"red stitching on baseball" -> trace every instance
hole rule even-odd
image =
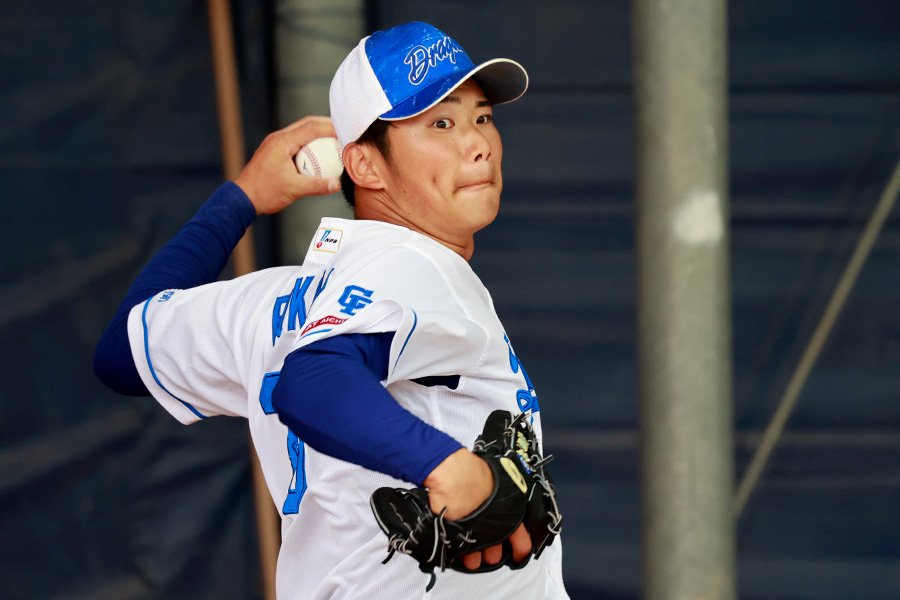
[[[310,160],[313,167],[315,176],[321,177],[322,171],[318,161],[314,153],[308,148],[304,148],[304,152]]]

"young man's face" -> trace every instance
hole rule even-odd
[[[502,186],[501,162],[502,146],[500,136],[492,121],[492,109],[480,87],[470,78],[441,102],[418,116],[394,122],[388,131],[390,152],[386,190],[406,220],[424,233],[441,241],[456,243],[470,241],[473,234],[493,221],[497,214]]]

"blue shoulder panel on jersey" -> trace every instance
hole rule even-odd
[[[424,422],[399,405],[380,383],[387,375],[393,332],[374,334],[354,334],[334,337],[314,342],[289,354],[285,361],[273,394],[272,403],[281,421],[305,443],[322,453],[420,485],[436,466],[462,446],[459,442]]]

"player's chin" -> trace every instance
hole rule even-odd
[[[482,229],[492,223],[498,215],[499,209],[499,194],[495,197],[487,197],[477,203],[473,203],[469,204],[466,217],[475,231]]]

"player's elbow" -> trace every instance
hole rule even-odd
[[[333,404],[336,397],[342,398],[342,405],[348,402],[347,394],[340,387],[345,378],[342,369],[342,360],[332,355],[323,355],[308,346],[294,351],[286,357],[271,396],[272,407],[282,423],[288,427],[307,444],[321,451],[320,440],[327,446],[335,430],[341,430],[342,411]]]
[[[93,371],[98,378],[105,386],[118,393],[129,396],[148,396],[149,392],[140,377],[131,354],[126,335],[124,341],[108,329],[100,339],[95,350],[93,365]]]
[[[291,404],[289,394],[285,393],[285,386],[281,384],[283,375],[280,375],[277,383],[272,391],[271,398],[272,409],[279,415],[280,420],[284,421],[283,415],[292,413]]]

